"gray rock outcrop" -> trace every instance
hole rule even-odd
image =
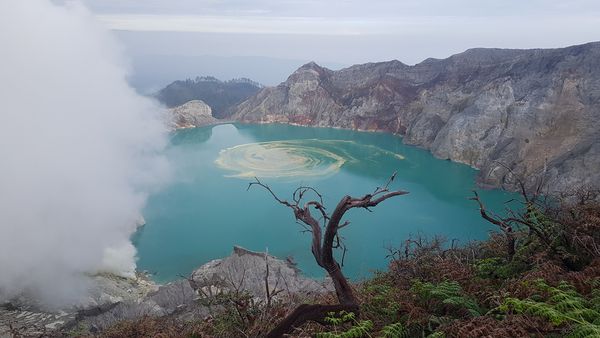
[[[94,333],[105,329],[122,320],[131,320],[147,316],[172,316],[185,320],[203,319],[211,314],[210,299],[228,293],[246,293],[258,301],[266,302],[266,288],[268,284],[270,294],[275,299],[285,297],[303,297],[325,293],[334,290],[329,280],[318,281],[304,277],[290,260],[282,260],[270,255],[251,251],[235,246],[232,255],[222,259],[214,260],[195,270],[189,278],[179,280],[163,285],[157,285],[141,275],[134,279],[118,277],[107,274],[94,276],[94,287],[84,305],[59,311],[46,311],[25,303],[0,305],[0,338],[11,337],[15,335],[28,336],[57,335]],[[268,283],[264,282],[269,264]]]
[[[464,163],[480,169],[479,182],[483,185],[497,187],[505,184],[514,187],[506,166],[530,183],[542,176],[551,181],[554,188],[563,191],[575,186],[600,187],[600,41],[561,49],[510,50],[500,49],[471,49],[443,60],[428,59],[412,67],[396,61],[357,65],[334,72],[312,63],[302,66],[280,85],[266,88],[236,107],[233,118],[242,122],[263,123],[277,122],[293,124],[391,132],[401,135],[405,143],[427,148],[437,157]]]
[[[191,278],[195,287],[206,293],[214,292],[215,288],[219,290],[245,290],[255,297],[263,299],[267,297],[265,278],[268,279],[269,290],[270,294],[287,296],[296,295],[314,295],[326,292],[333,291],[331,282],[327,280],[321,281],[304,277],[292,262],[288,260],[282,260],[267,254],[252,251],[236,246],[232,254],[226,258],[214,260],[204,265],[192,273]],[[267,274],[267,264],[269,270]]]
[[[174,125],[174,129],[179,129],[199,127],[216,123],[219,120],[212,116],[212,111],[210,107],[201,100],[193,100],[185,103],[185,104],[169,109],[172,115],[172,120]]]

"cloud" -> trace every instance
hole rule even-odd
[[[525,32],[529,35],[533,33],[543,35],[547,32],[556,31],[559,37],[564,30],[565,25],[573,25],[572,31],[585,31],[590,28],[600,28],[600,17],[593,15],[570,16],[566,15],[553,15],[525,18],[521,16],[489,16],[479,17],[457,16],[424,16],[387,18],[331,17],[289,17],[267,16],[221,16],[146,14],[103,14],[96,17],[110,29],[126,31],[153,32],[233,33],[238,34],[308,35],[341,36],[376,35],[380,36],[413,37],[428,35],[433,37],[450,35],[459,38],[467,36],[486,36],[492,38],[499,36],[507,36],[513,39]]]
[[[0,302],[23,293],[49,306],[64,306],[81,300],[89,285],[86,275],[102,270],[108,270],[124,275],[131,275],[135,267],[135,250],[129,241],[148,195],[169,177],[168,163],[159,155],[166,142],[166,130],[160,107],[148,99],[138,96],[126,83],[126,65],[111,35],[77,1],[61,6],[46,0],[5,0],[0,3],[0,42],[2,46],[0,96]]]
[[[273,16],[284,17],[294,16],[307,17],[317,16],[333,18],[340,17],[383,18],[429,16],[461,16],[466,17],[489,16],[529,16],[595,14],[600,13],[600,3],[596,0],[531,0],[527,1],[517,0],[488,1],[474,0],[368,0],[331,0],[327,1],[311,0],[207,0],[203,1],[193,0],[83,0],[92,8],[95,13],[110,14],[153,14],[221,16],[226,15],[241,15],[256,12],[261,15],[267,13]]]
[[[440,58],[475,47],[520,48],[553,48],[600,40],[600,3],[596,0],[573,0],[568,2],[556,0],[514,0],[492,1],[470,0],[333,0],[329,1],[307,0],[211,0],[207,1],[185,0],[84,0],[107,27],[117,31],[133,54],[178,55],[262,56],[286,59],[298,59],[349,64],[398,59],[411,65],[429,57]],[[190,76],[194,75],[194,69],[190,67]]]
[[[110,29],[130,31],[150,31],[183,32],[226,33],[261,34],[349,35],[355,35],[366,34],[381,31],[380,27],[385,26],[384,22],[358,19],[342,19],[332,20],[327,18],[313,17],[283,17],[261,16],[214,16],[180,15],[125,14],[112,14],[110,15],[98,15],[99,20],[105,23]]]

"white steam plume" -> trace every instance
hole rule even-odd
[[[135,250],[129,239],[134,230],[148,193],[168,177],[168,166],[159,153],[166,141],[166,130],[159,107],[148,99],[138,96],[126,83],[126,73],[117,46],[108,32],[76,1],[63,6],[44,0],[1,0],[0,5],[0,176],[0,302],[24,293],[50,306],[64,306],[78,301],[85,294],[87,283],[86,275],[102,269],[130,276],[135,269]]]

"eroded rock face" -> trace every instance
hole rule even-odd
[[[170,109],[173,119],[174,129],[179,129],[199,127],[216,123],[219,120],[212,116],[212,111],[210,107],[201,100],[193,100],[187,102],[184,104]]]
[[[325,126],[390,132],[402,135],[404,142],[427,148],[437,157],[464,163],[480,169],[479,183],[496,187],[513,182],[500,162],[531,182],[543,174],[557,190],[566,190],[575,185],[600,186],[600,42],[558,49],[515,50],[493,49],[472,49],[442,60],[429,59],[412,67],[396,61],[358,65],[337,71],[332,71],[311,63],[304,65],[278,86],[266,88],[237,107],[234,118],[243,122],[264,123],[277,122],[313,126]]]
[[[275,298],[291,296],[309,296],[334,290],[329,279],[318,281],[304,277],[290,260],[282,260],[270,255],[235,247],[231,256],[212,261],[195,270],[189,278],[179,280],[163,285],[158,285],[140,275],[136,279],[118,277],[107,274],[94,276],[95,283],[89,297],[79,306],[59,311],[45,311],[25,301],[20,303],[0,305],[0,338],[10,337],[14,335],[27,336],[56,335],[79,335],[101,331],[123,320],[132,320],[147,316],[172,316],[184,320],[203,319],[211,314],[211,309],[204,304],[211,303],[208,298],[215,297],[219,294],[235,292],[246,292],[258,301],[266,301],[266,287],[265,280],[267,263],[269,267],[268,284],[270,292]]]
[[[304,277],[296,267],[294,263],[289,260],[281,260],[265,253],[254,252],[240,247],[234,247],[234,252],[228,257],[211,261],[193,272],[191,278],[196,289],[201,289],[206,293],[225,290],[245,290],[255,297],[265,299],[267,295],[265,279],[268,278],[269,292],[278,296],[305,295],[316,295],[333,290],[330,280],[320,281]],[[267,275],[267,264],[270,270]]]

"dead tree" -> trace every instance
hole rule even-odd
[[[533,236],[537,237],[543,245],[547,247],[550,251],[557,251],[553,244],[555,235],[538,219],[539,214],[539,210],[546,210],[548,205],[547,198],[549,194],[547,190],[547,183],[545,179],[546,165],[538,177],[533,179],[533,183],[526,187],[524,174],[517,174],[507,165],[501,162],[496,161],[496,163],[507,170],[508,174],[505,178],[510,180],[513,187],[518,187],[518,191],[522,198],[523,212],[516,211],[508,206],[505,211],[508,216],[504,217],[498,216],[487,210],[476,191],[473,191],[474,197],[470,198],[478,203],[481,215],[485,220],[499,227],[506,237],[507,253],[509,261],[512,259],[515,253],[517,235],[514,229],[520,227],[525,227],[528,231],[529,239]],[[514,202],[514,198],[505,203]]]
[[[341,242],[338,231],[349,224],[349,221],[341,221],[348,210],[355,208],[362,208],[367,210],[392,197],[407,194],[407,191],[392,191],[388,189],[396,174],[394,174],[383,187],[377,187],[373,193],[357,198],[346,195],[339,202],[331,214],[327,213],[320,193],[312,187],[302,186],[296,189],[292,195],[292,202],[279,198],[268,185],[264,184],[257,178],[249,184],[248,189],[255,185],[259,186],[267,190],[277,202],[289,208],[293,211],[296,220],[303,224],[308,232],[312,233],[311,251],[318,265],[324,269],[332,279],[339,305],[302,304],[285,318],[269,333],[267,337],[280,337],[291,332],[296,328],[308,321],[312,321],[324,324],[325,317],[331,312],[347,311],[358,314],[359,306],[350,284],[342,272],[340,265],[333,256],[333,249],[342,248],[342,265],[345,254],[345,248]],[[303,202],[307,194],[314,194],[318,199]],[[318,214],[317,219],[311,212],[311,208]]]
[[[506,241],[506,249],[509,262],[512,260],[515,254],[516,244],[516,235],[513,229],[512,223],[516,221],[516,219],[510,218],[503,218],[499,216],[494,215],[487,211],[477,192],[473,190],[474,197],[470,198],[478,203],[480,211],[481,216],[487,221],[497,226],[501,230],[505,237]]]

